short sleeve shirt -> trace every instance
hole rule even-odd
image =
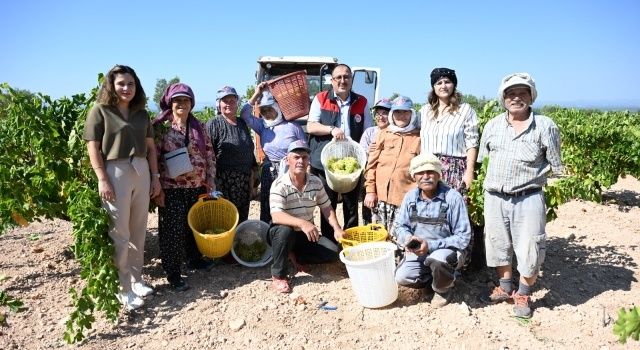
[[[133,112],[129,115],[128,119],[124,119],[116,107],[96,103],[89,112],[85,124],[83,138],[88,141],[97,141],[101,143],[101,149],[104,160],[110,160],[133,157],[147,157],[146,138],[153,138],[153,133],[148,112],[144,109]]]
[[[269,201],[271,213],[280,212],[285,212],[290,215],[312,222],[316,205],[322,209],[331,205],[330,201],[325,191],[321,180],[316,176],[311,174],[307,174],[307,181],[302,191],[298,190],[291,182],[289,174],[285,173],[274,181],[270,191]]]

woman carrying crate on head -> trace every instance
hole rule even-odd
[[[241,110],[241,117],[248,125],[260,138],[260,144],[267,158],[263,162],[261,171],[260,220],[269,223],[271,222],[271,216],[269,206],[269,191],[274,180],[278,177],[280,164],[286,158],[288,146],[298,140],[306,140],[303,130],[298,124],[285,120],[277,102],[269,91],[267,82],[262,82],[256,86],[255,92]],[[252,108],[259,99],[259,117],[252,115]]]

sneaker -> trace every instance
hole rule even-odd
[[[453,293],[452,289],[450,289],[443,293],[437,292],[435,292],[431,301],[431,305],[435,308],[439,308],[447,305],[451,301]]]
[[[530,295],[522,295],[514,292],[512,296],[514,302],[514,306],[513,310],[516,317],[528,319],[532,317],[532,311],[530,307]]]
[[[494,304],[503,302],[508,301],[511,299],[511,295],[504,291],[501,287],[497,286],[498,287],[494,287],[494,288],[490,294],[485,294],[481,295],[480,300],[485,303]]]
[[[135,292],[130,291],[125,293],[118,293],[116,296],[119,302],[124,306],[127,311],[131,311],[139,308],[144,305],[144,300],[134,293]]]
[[[279,278],[274,276],[272,279],[271,288],[280,293],[290,293],[291,289],[287,280],[287,279],[283,278]]]
[[[182,277],[179,277],[175,278],[169,279],[170,287],[176,291],[181,292],[188,290],[190,287]]]
[[[137,295],[140,297],[145,297],[150,295],[154,293],[154,289],[149,286],[143,282],[133,282],[132,285],[132,291]]]
[[[189,269],[204,270],[209,271],[213,267],[215,263],[214,262],[210,260],[206,260],[202,258],[198,258],[190,261],[186,264]]]

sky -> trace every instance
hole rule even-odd
[[[134,0],[48,1],[3,1],[0,7],[0,22],[4,30],[0,36],[0,80],[13,87],[43,93],[56,98],[87,92],[96,85],[98,73],[105,73],[115,64],[127,64],[135,69],[148,96],[153,96],[156,80],[177,77],[193,88],[198,103],[213,104],[217,89],[224,85],[235,86],[241,94],[255,83],[256,60],[261,56],[331,56],[350,66],[380,67],[380,97],[399,93],[423,104],[429,91],[429,73],[435,67],[447,67],[456,70],[460,92],[494,99],[502,76],[515,72],[528,72],[535,78],[539,97],[534,105],[554,104],[591,107],[640,107],[640,0],[455,1],[269,1],[138,1]]]

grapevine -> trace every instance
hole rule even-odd
[[[623,111],[615,112],[587,111],[554,107],[546,107],[539,112],[552,118],[559,128],[561,135],[562,162],[565,167],[565,176],[559,180],[547,185],[544,189],[547,212],[547,222],[556,219],[558,206],[572,199],[581,199],[601,203],[603,191],[613,185],[620,176],[631,175],[640,179],[640,114]],[[474,224],[482,226],[483,222],[483,182],[486,170],[486,159],[484,164],[476,169],[476,179],[472,184],[469,194],[471,201],[469,208],[470,215]],[[489,120],[501,113],[496,99],[485,104],[478,114],[480,132]]]
[[[74,239],[73,252],[81,267],[81,276],[85,283],[83,290],[70,289],[74,308],[66,324],[65,340],[71,343],[81,341],[95,320],[94,312],[101,310],[110,321],[116,321],[120,307],[115,297],[118,285],[117,272],[112,260],[114,246],[107,234],[108,216],[101,206],[95,177],[88,163],[85,141],[80,138],[87,112],[95,100],[97,89],[93,89],[88,95],[80,94],[56,100],[39,93],[34,94],[14,89],[3,83],[0,87],[0,138],[2,142],[2,155],[0,159],[0,234],[18,224],[45,219],[59,218],[72,221]],[[602,201],[602,192],[615,183],[620,176],[631,175],[640,178],[640,113],[587,111],[552,107],[543,109],[541,113],[552,118],[560,129],[562,140],[562,159],[566,169],[566,177],[545,187],[548,220],[555,218],[557,209],[562,203],[576,198],[598,202]],[[483,216],[483,194],[482,185],[487,165],[486,161],[476,169],[477,175],[469,194],[471,201],[469,212],[474,223],[482,225]],[[638,310],[635,308],[621,315],[613,331],[625,342],[628,337],[638,339]],[[481,131],[487,121],[501,112],[496,100],[487,102],[478,113]],[[22,308],[21,300],[0,290],[0,304]],[[197,114],[202,121],[214,114],[212,108]]]
[[[117,272],[112,260],[113,245],[107,234],[108,215],[101,207],[97,190],[97,182],[88,163],[85,143],[81,136],[87,112],[96,99],[97,87],[88,95],[80,94],[55,100],[46,95],[27,93],[13,89],[6,84],[1,84],[0,89],[6,100],[0,116],[0,135],[3,141],[3,155],[0,159],[0,233],[20,223],[55,218],[59,218],[72,221],[74,239],[73,252],[81,267],[81,276],[85,281],[85,287],[79,292],[74,289],[70,290],[74,309],[66,323],[65,341],[71,343],[83,340],[85,331],[95,322],[94,310],[103,311],[109,320],[116,321],[120,306],[115,297],[118,285]]]
[[[621,308],[618,313],[618,319],[615,323],[613,327],[613,333],[619,337],[619,343],[625,344],[628,338],[638,341],[640,338],[640,313],[637,306],[627,311],[626,312],[625,308]]]
[[[10,295],[4,291],[0,291],[0,306],[7,306],[11,312],[15,313],[23,310],[23,305],[24,305],[22,301]],[[0,326],[7,326],[6,320],[7,316],[4,312],[0,311]]]

